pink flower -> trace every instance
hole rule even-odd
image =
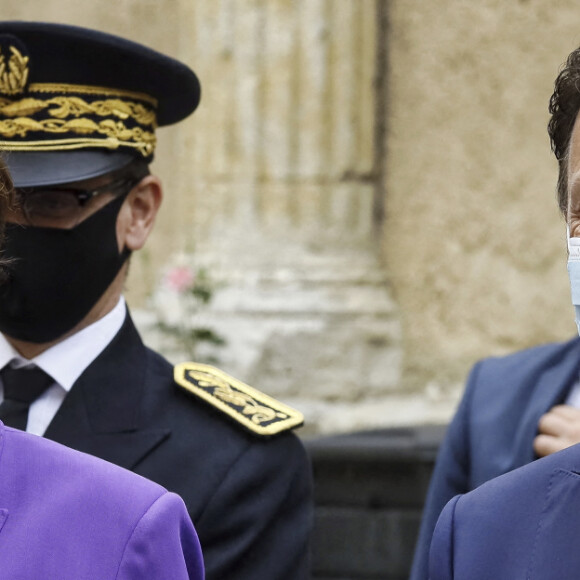
[[[193,286],[195,282],[195,274],[188,266],[178,266],[167,272],[164,278],[164,282],[166,286],[179,293],[183,292]]]

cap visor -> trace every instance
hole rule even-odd
[[[18,188],[65,184],[94,178],[122,168],[135,159],[134,155],[128,152],[110,151],[25,152],[15,151],[6,151],[2,154],[11,174],[14,184]]]

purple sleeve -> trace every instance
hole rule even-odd
[[[150,506],[137,523],[127,542],[119,568],[116,580],[164,580],[168,578],[175,580],[203,580],[204,576],[203,558],[197,535],[181,498],[173,493],[165,493]]]

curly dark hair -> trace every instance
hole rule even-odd
[[[580,110],[580,48],[576,48],[568,57],[564,66],[556,78],[554,90],[549,102],[549,111],[551,115],[548,128],[552,149],[559,163],[559,173],[557,187],[557,196],[559,207],[563,214],[566,214],[568,193],[567,191],[568,183],[567,177],[569,149],[571,137],[577,115]]]

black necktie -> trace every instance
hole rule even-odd
[[[51,377],[38,367],[29,367],[13,368],[8,365],[0,371],[4,389],[4,400],[0,405],[0,418],[7,426],[25,430],[27,425],[28,413],[30,404],[38,398],[54,381]]]

